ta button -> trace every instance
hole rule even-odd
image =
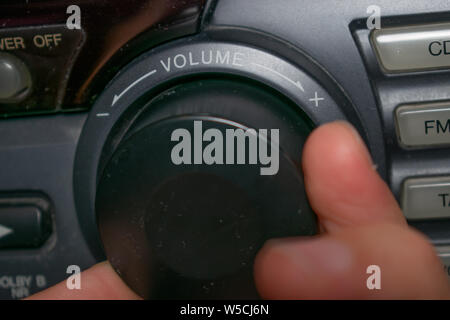
[[[425,220],[439,218],[450,218],[450,177],[446,176],[447,177],[435,177],[413,178],[408,179],[403,183],[402,204],[402,208],[407,219],[412,220]]]

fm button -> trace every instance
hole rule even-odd
[[[450,101],[443,103],[439,103],[412,105],[406,105],[398,107],[396,111],[396,116],[397,132],[400,143],[406,147],[418,147],[427,146],[446,145],[450,144]]]

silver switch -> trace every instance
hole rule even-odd
[[[18,58],[11,54],[0,52],[0,103],[14,103],[19,102],[27,96],[31,90],[32,81],[31,80],[31,76],[25,64]]]

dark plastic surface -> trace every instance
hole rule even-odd
[[[40,27],[57,24],[65,24],[70,15],[65,12],[69,5],[79,5],[81,12],[81,26],[86,36],[86,41],[73,66],[76,71],[71,74],[64,74],[68,77],[66,89],[62,96],[52,104],[46,104],[46,109],[85,109],[89,107],[111,78],[126,64],[141,53],[160,43],[196,32],[205,0],[108,0],[102,1],[80,0],[73,0],[49,1],[28,1],[0,2],[0,35],[2,30],[16,27],[35,26]],[[32,76],[39,78],[52,70],[43,71],[43,65]],[[29,55],[29,49],[15,50],[20,55]],[[77,34],[79,30],[66,30],[66,34]],[[39,56],[34,56],[32,63],[39,63]],[[11,34],[21,36],[23,32],[17,31]],[[41,89],[39,96],[45,97],[45,91]],[[34,108],[45,108],[38,103]],[[65,50],[70,52],[73,48],[66,47]],[[71,57],[63,56],[66,60]],[[57,104],[61,99],[62,105]],[[9,106],[10,110],[15,108]]]
[[[46,116],[18,119],[0,120],[0,193],[21,191],[38,191],[43,193],[47,196],[53,207],[53,231],[49,238],[41,247],[36,249],[0,250],[0,275],[14,281],[19,277],[25,277],[31,281],[30,286],[22,287],[0,286],[0,299],[22,298],[26,295],[39,291],[62,280],[68,276],[66,272],[68,265],[77,264],[81,269],[85,269],[96,262],[85,242],[79,226],[73,198],[72,183],[73,164],[76,146],[86,115],[74,115],[67,116]]]
[[[31,77],[33,85],[26,99],[7,101],[0,101],[0,116],[6,117],[25,113],[28,114],[38,113],[60,109],[66,91],[66,87],[71,71],[73,65],[83,45],[86,35],[82,30],[68,30],[65,25],[51,25],[13,28],[0,28],[0,39],[10,39],[19,39],[15,49],[9,50],[4,46],[3,51],[13,55],[19,59],[26,67]]]

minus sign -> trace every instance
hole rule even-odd
[[[109,113],[99,113],[98,112],[97,117],[106,117],[110,115]]]

